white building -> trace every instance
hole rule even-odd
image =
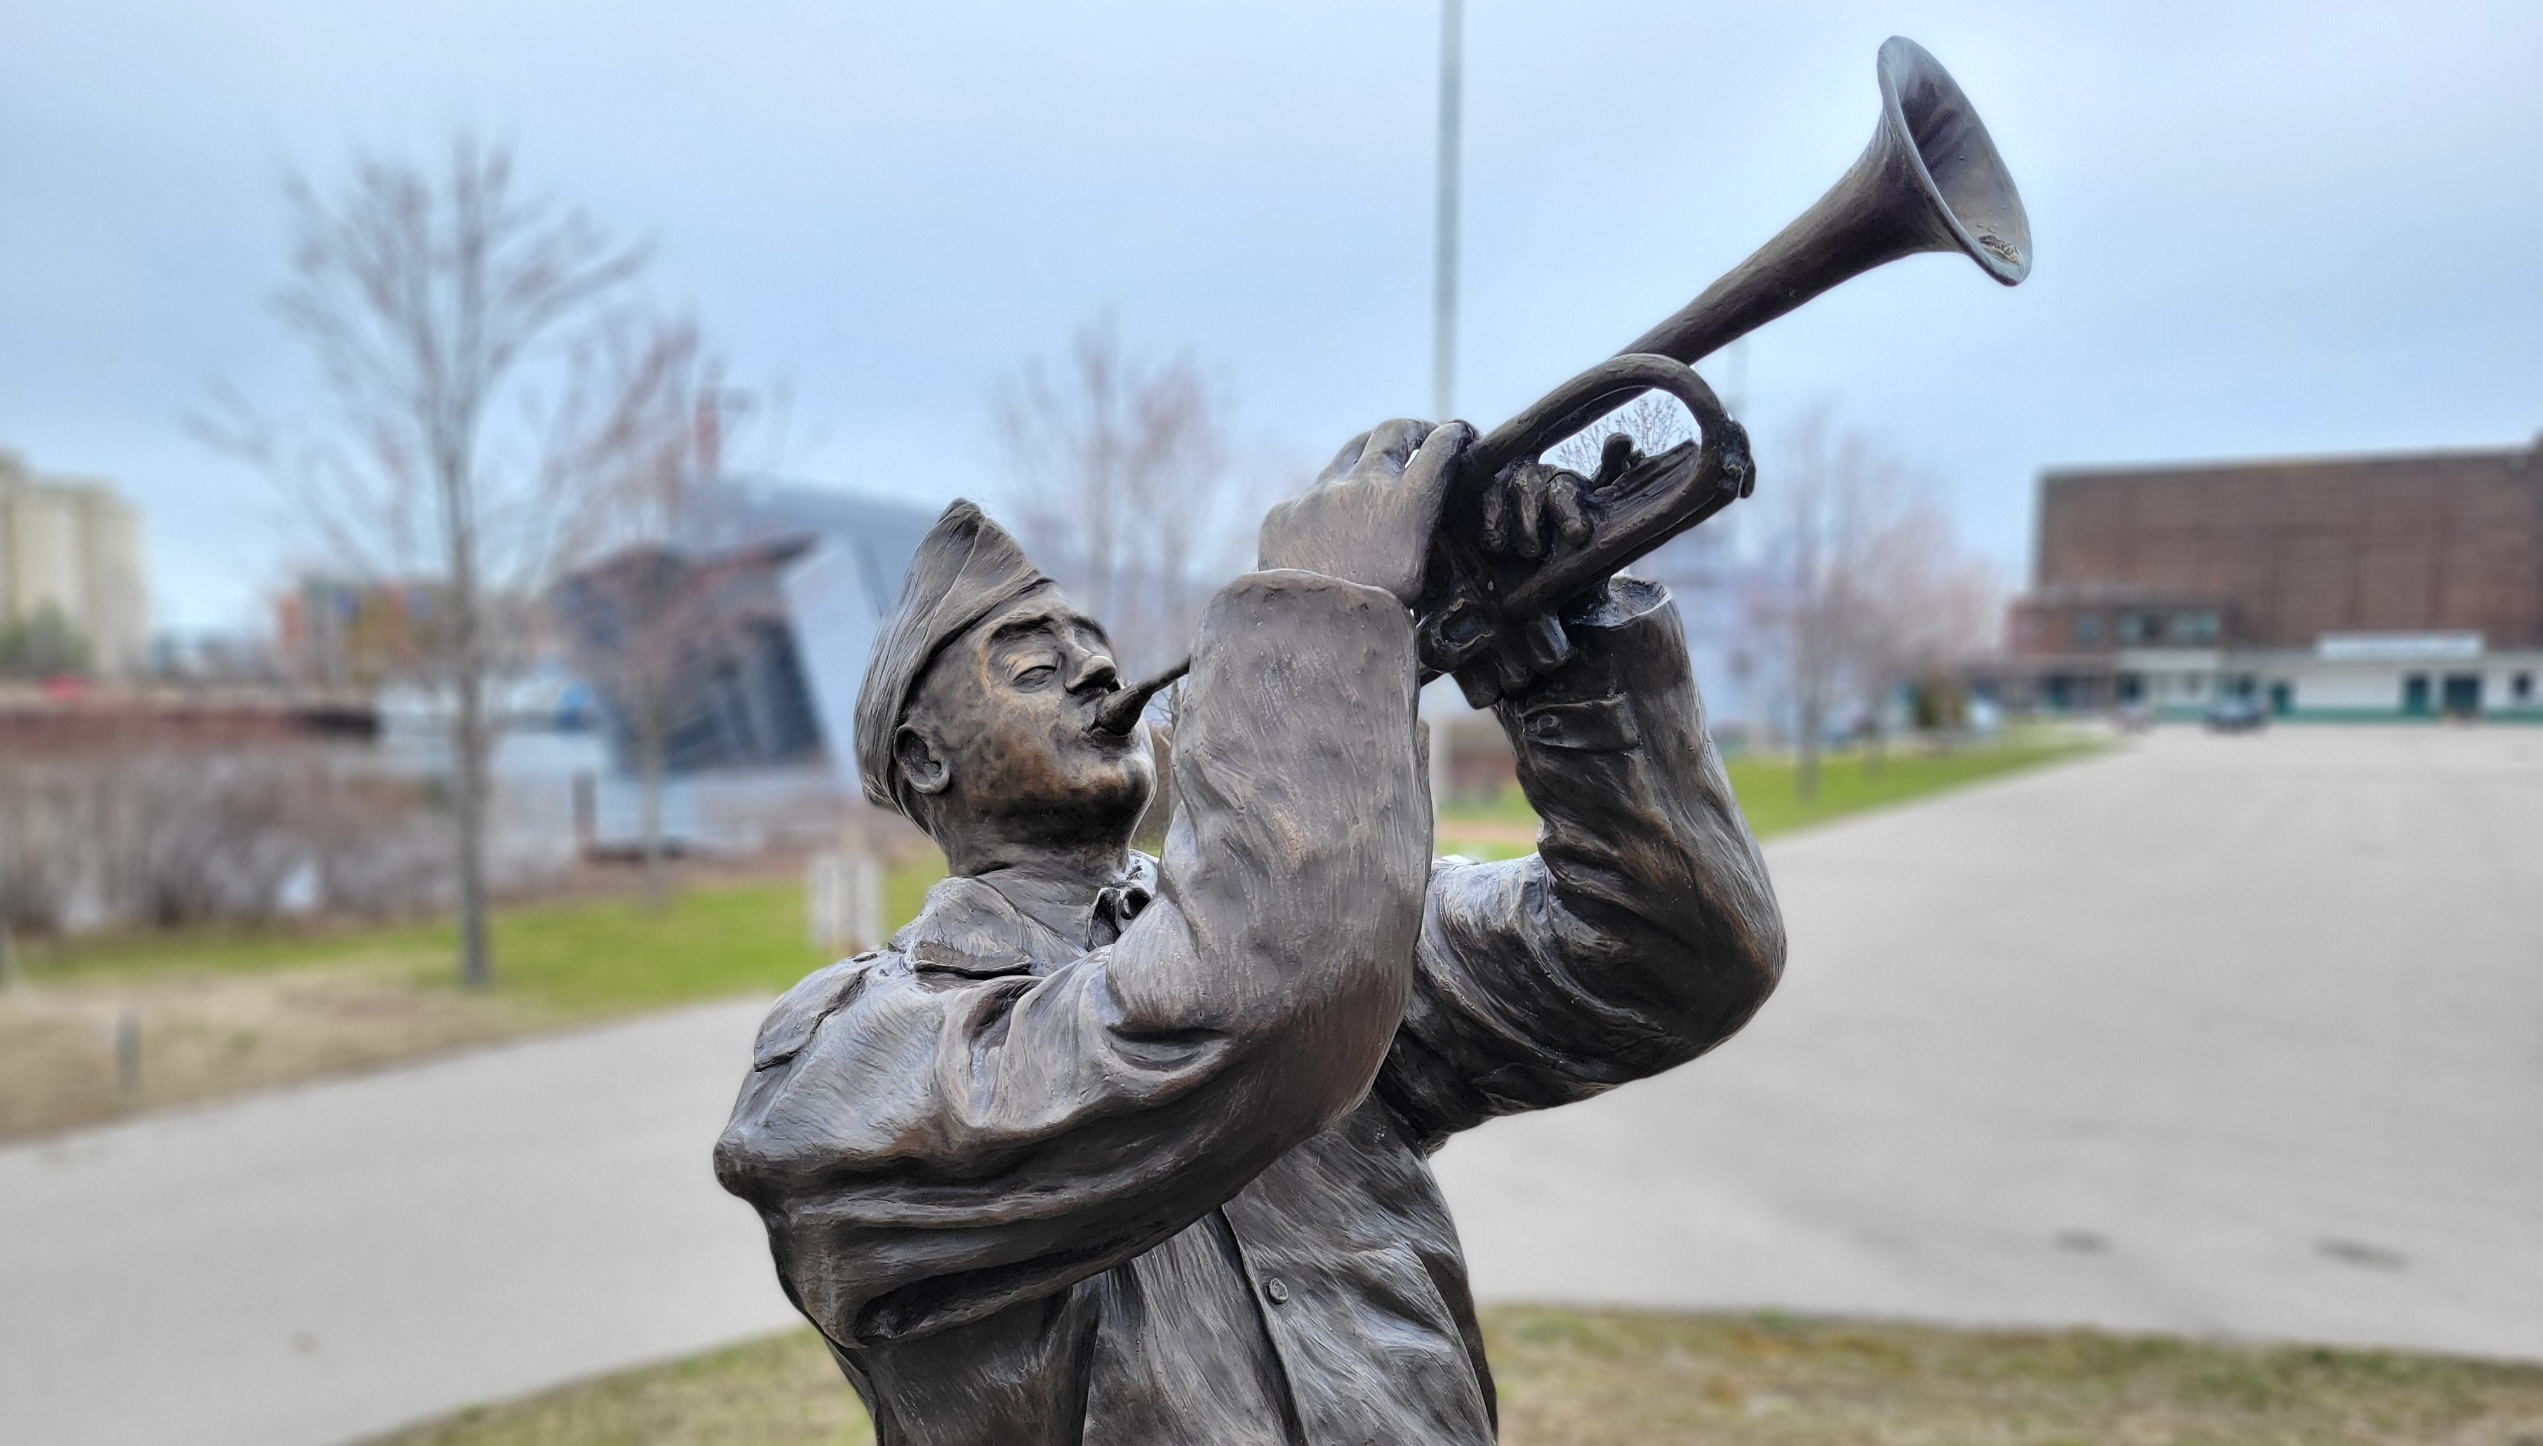
[[[49,611],[87,643],[92,665],[101,675],[124,675],[137,671],[145,661],[150,630],[139,515],[103,481],[35,476],[16,455],[0,451],[0,628],[29,624]]]

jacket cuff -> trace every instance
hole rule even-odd
[[[1639,742],[1624,682],[1672,651],[1683,666],[1683,643],[1667,588],[1656,581],[1618,576],[1598,592],[1563,612],[1562,623],[1572,645],[1570,659],[1494,706],[1516,742],[1611,752],[1632,747]]]

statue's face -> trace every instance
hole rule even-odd
[[[930,666],[902,727],[923,737],[946,772],[927,809],[934,820],[963,814],[1011,840],[1076,845],[1112,835],[1126,842],[1155,789],[1155,767],[1144,723],[1125,736],[1098,732],[1088,726],[1120,682],[1102,627],[1075,610],[1057,588],[1045,585],[986,618],[944,648]]]

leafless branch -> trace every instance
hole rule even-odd
[[[1161,666],[1183,651],[1209,592],[1249,561],[1255,527],[1270,496],[1260,468],[1246,466],[1231,438],[1225,395],[1189,353],[1155,361],[1127,351],[1110,316],[1082,326],[1062,367],[1032,357],[993,391],[990,410],[1001,463],[1012,487],[1008,509],[1030,551],[1111,634],[1122,665],[1133,673]]]

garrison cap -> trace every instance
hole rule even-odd
[[[914,691],[937,653],[980,620],[1051,579],[1036,570],[1014,539],[968,500],[950,504],[918,546],[895,606],[879,628],[854,713],[855,757],[866,796],[877,805],[909,813],[899,795],[892,741]]]

